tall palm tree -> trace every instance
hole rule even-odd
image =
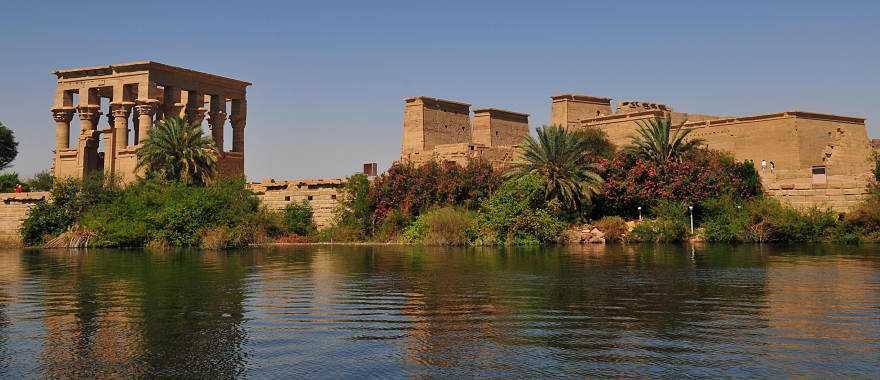
[[[558,126],[546,126],[537,130],[537,139],[530,136],[523,142],[521,160],[512,166],[509,176],[516,178],[531,174],[542,177],[546,183],[545,194],[545,199],[558,199],[563,205],[573,206],[580,212],[584,203],[590,201],[594,195],[598,193],[603,180],[597,173],[595,164],[588,164],[583,161],[584,156],[591,152],[591,141],[581,135]]]
[[[169,117],[160,121],[150,129],[148,138],[144,142],[142,147],[137,151],[138,160],[137,169],[145,169],[147,175],[168,180],[179,181],[188,184],[203,185],[210,182],[217,172],[218,152],[214,141],[205,135],[200,125],[193,123],[187,123],[184,119],[177,117]]]
[[[649,122],[637,121],[638,125],[637,135],[632,138],[631,145],[626,149],[643,158],[660,164],[679,159],[684,155],[693,151],[705,143],[705,140],[698,138],[686,139],[693,130],[682,128],[683,123],[676,127],[672,126],[671,118],[652,118]]]

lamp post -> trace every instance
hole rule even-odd
[[[640,206],[637,207],[639,216],[639,221],[643,220],[642,219],[642,215],[641,213],[642,207]]]
[[[694,232],[693,210],[693,206],[691,205],[692,206],[688,206],[690,213],[690,224],[691,234],[695,233]]]

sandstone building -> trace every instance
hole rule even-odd
[[[135,178],[136,152],[155,122],[169,116],[178,116],[200,124],[207,120],[213,138],[220,150],[219,167],[222,176],[242,176],[244,172],[244,131],[247,113],[246,88],[251,83],[149,61],[141,61],[114,65],[56,70],[57,84],[52,111],[56,126],[56,145],[53,165],[55,176],[81,178],[97,171],[116,175],[127,183]],[[232,151],[224,151],[224,130],[228,120],[232,130]],[[79,117],[79,133],[71,138],[71,123],[76,113]],[[106,115],[107,128],[101,128],[99,122],[102,115]],[[102,100],[107,100],[107,106],[102,106]]]
[[[614,109],[610,98],[564,94],[551,97],[551,123],[575,129],[594,127],[605,131],[613,143],[622,146],[628,143],[638,127],[638,122],[658,117],[670,117],[674,123],[693,130],[691,136],[705,139],[709,148],[730,152],[739,161],[752,160],[756,165],[764,186],[768,193],[795,206],[827,206],[839,211],[844,211],[859,202],[867,192],[867,185],[872,175],[871,152],[864,118],[796,111],[736,117],[675,112],[667,105],[636,101],[621,101]]]
[[[484,159],[496,167],[508,166],[517,155],[517,146],[529,135],[528,114],[493,108],[476,109],[472,120],[470,116],[470,104],[454,101],[421,96],[405,99],[401,159],[418,165],[432,160],[457,162],[462,165],[473,159]]]

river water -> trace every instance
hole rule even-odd
[[[137,250],[44,251],[0,250],[0,378],[68,377],[307,378],[507,377],[524,378],[571,377],[751,377],[880,378],[880,246],[812,246],[778,247],[748,245],[736,247],[638,246],[514,249],[444,249],[401,247],[297,247],[224,252],[184,251],[153,253]]]

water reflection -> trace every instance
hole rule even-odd
[[[541,249],[445,249],[390,247],[305,247],[220,253],[189,251],[152,254],[141,251],[0,251],[0,377],[302,377],[425,377],[544,377],[561,374],[588,376],[830,376],[871,377],[880,371],[880,251],[877,247],[657,246],[588,246]]]

